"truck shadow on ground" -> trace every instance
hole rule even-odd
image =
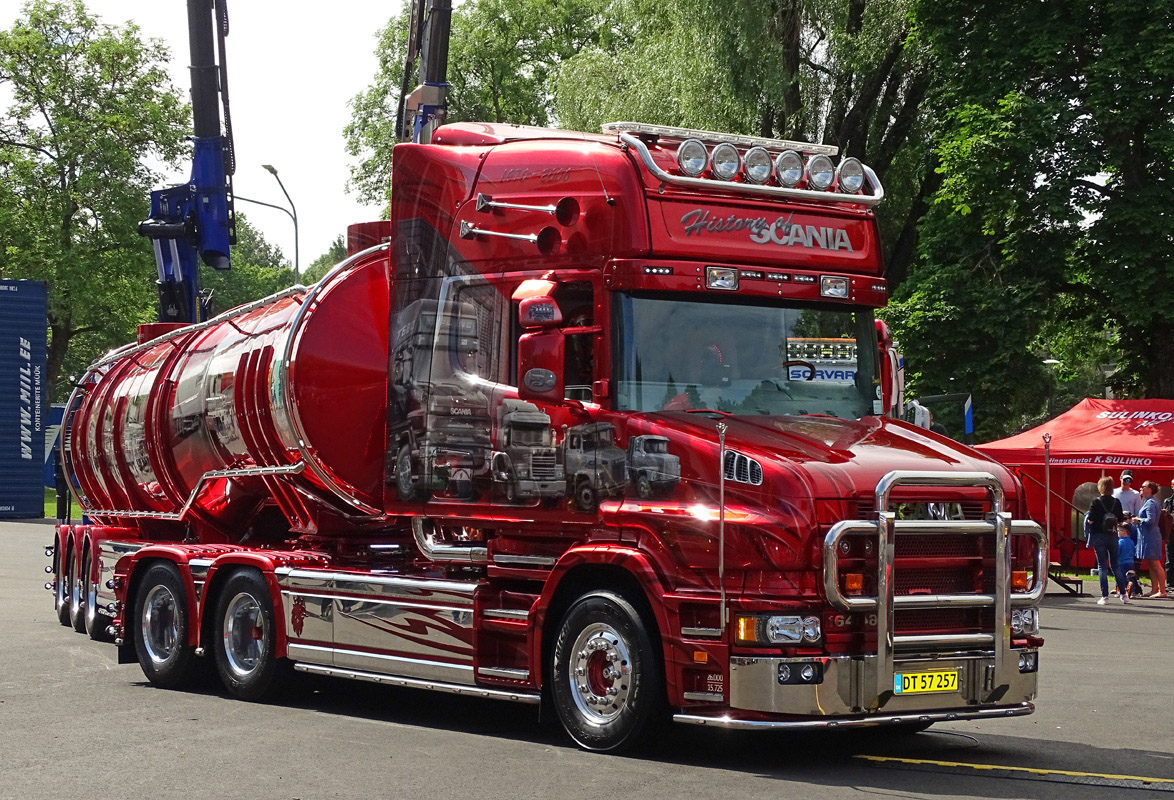
[[[1109,794],[1158,788],[1174,793],[1174,784],[1145,786],[1136,782],[1108,781],[1058,774],[1064,772],[1122,775],[1122,748],[1066,743],[1044,748],[1038,739],[997,734],[997,722],[974,734],[934,728],[921,733],[902,735],[881,728],[848,732],[752,733],[700,728],[666,723],[647,745],[632,753],[614,757],[613,769],[624,769],[629,762],[654,762],[672,766],[733,771],[762,779],[891,793],[1000,798],[1026,797],[1103,798]],[[300,675],[275,704],[333,715],[495,738],[567,751],[577,750],[547,708]],[[1145,777],[1174,780],[1174,759],[1169,752],[1140,750],[1135,744],[1127,747],[1132,764],[1144,764]],[[223,691],[209,686],[204,692],[223,696]],[[941,764],[916,764],[916,760],[945,762]],[[969,765],[1012,770],[981,770]]]

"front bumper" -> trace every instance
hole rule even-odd
[[[793,659],[777,657],[733,657],[730,668],[729,702],[732,716],[740,711],[776,715],[831,718],[865,714],[905,715],[931,711],[966,713],[998,706],[1023,706],[1036,698],[1038,671],[1019,672],[1018,653],[1037,653],[1033,650],[1016,650],[1015,657],[1002,659],[1001,673],[993,656],[964,654],[898,659],[894,665],[896,673],[958,671],[958,691],[895,695],[892,690],[876,695],[878,660],[877,656]],[[822,663],[822,682],[809,684],[779,683],[779,667],[784,664],[797,666],[813,661]]]

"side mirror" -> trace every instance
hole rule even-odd
[[[565,393],[564,380],[564,359],[565,341],[562,333],[558,328],[522,334],[518,344],[518,371],[519,379],[518,394],[520,399],[556,403],[564,402]]]

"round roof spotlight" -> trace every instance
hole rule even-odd
[[[772,171],[772,161],[770,155],[764,148],[757,146],[747,151],[744,158],[745,176],[751,182],[757,184],[764,184],[770,179]]]
[[[775,160],[775,173],[776,179],[781,186],[788,188],[793,188],[802,180],[804,169],[804,164],[801,156],[795,150],[788,150],[781,153]]]
[[[840,163],[836,172],[838,190],[845,193],[854,194],[860,191],[863,187],[865,175],[863,166],[857,158],[845,158]]]
[[[729,181],[736,177],[741,167],[741,157],[736,147],[729,143],[722,143],[713,148],[710,166],[711,171],[716,178]]]
[[[822,154],[818,154],[811,157],[807,163],[807,180],[810,187],[817,190],[824,191],[831,187],[835,178],[835,168],[830,158]]]
[[[704,144],[699,139],[688,139],[679,145],[677,151],[677,159],[679,167],[684,174],[691,177],[698,177],[705,171],[709,161],[709,154]]]

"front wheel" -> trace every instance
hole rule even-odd
[[[226,689],[237,698],[252,701],[263,700],[276,689],[288,662],[278,663],[276,656],[276,616],[269,588],[262,576],[254,570],[244,570],[230,576],[219,595],[215,620],[214,651],[218,673]]]
[[[639,613],[624,596],[611,592],[596,592],[583,596],[572,605],[560,624],[553,650],[552,673],[552,700],[563,727],[578,744],[588,750],[613,752],[623,750],[638,742],[650,723],[661,714],[664,694],[663,678],[650,633]]]
[[[171,562],[161,562],[150,566],[140,582],[134,603],[134,644],[139,663],[146,677],[153,685],[168,689],[184,688],[193,682],[199,672],[199,663],[195,655],[195,648],[189,644],[192,619],[183,582],[177,568]]]
[[[412,474],[412,460],[410,447],[405,443],[398,452],[396,462],[396,486],[400,499],[405,502],[409,502],[415,499],[416,495],[415,485]]]

